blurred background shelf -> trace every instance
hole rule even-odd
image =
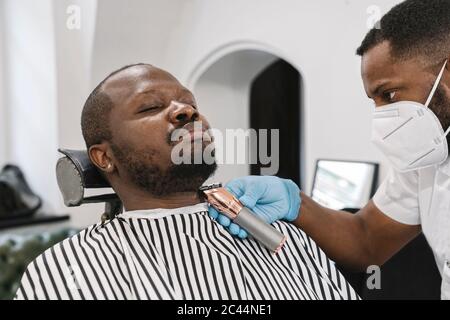
[[[68,215],[60,215],[41,213],[38,212],[32,216],[28,217],[4,219],[0,220],[0,300],[7,299],[13,299],[18,288],[22,275],[27,267],[36,257],[55,244],[77,233],[77,229],[73,228]]]
[[[60,222],[69,221],[70,217],[68,214],[60,215],[51,214],[43,213],[37,213],[34,215],[29,217],[9,218],[4,218],[0,219],[0,232],[7,231],[12,228],[32,226],[37,226],[45,224],[52,224]]]

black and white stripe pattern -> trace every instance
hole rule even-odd
[[[47,250],[28,266],[17,294],[17,299],[296,299],[360,299],[355,292],[334,265],[306,234],[292,225],[284,222],[276,222],[273,226],[288,237],[286,244],[276,256],[252,239],[241,240],[232,236],[220,225],[209,217],[204,204],[171,210],[161,209],[125,212],[103,226],[96,224]]]

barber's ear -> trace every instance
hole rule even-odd
[[[441,81],[444,87],[447,91],[448,94],[450,89],[450,57],[449,55],[447,62],[443,76],[443,81]]]
[[[109,153],[109,148],[107,143],[103,142],[104,143],[92,145],[88,150],[89,156],[94,165],[104,173],[112,173],[114,170],[114,165],[112,157]]]

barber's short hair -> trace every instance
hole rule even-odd
[[[390,43],[392,58],[402,60],[417,57],[423,58],[433,63],[437,63],[450,55],[450,0],[407,0],[392,8],[388,13],[384,15],[376,26],[368,32],[361,44],[356,53],[362,57],[367,51],[386,40]]]
[[[81,118],[81,124],[82,134],[87,148],[95,144],[101,143],[104,141],[110,141],[112,136],[109,124],[109,118],[110,112],[114,106],[114,103],[106,92],[103,91],[103,84],[110,78],[116,74],[131,67],[142,65],[149,65],[142,63],[133,64],[127,65],[110,73],[107,77],[98,84],[88,97],[83,108]]]

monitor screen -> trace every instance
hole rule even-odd
[[[354,208],[360,208],[366,205],[367,203],[374,194],[378,172],[378,164],[366,162],[331,160],[318,160],[316,164],[316,168],[312,191],[312,198],[319,203],[324,206],[335,209]]]

